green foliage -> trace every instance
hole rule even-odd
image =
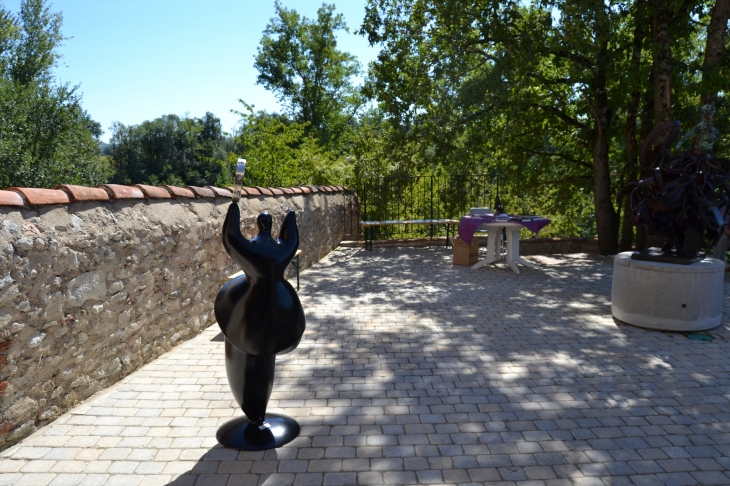
[[[314,136],[327,146],[336,147],[353,121],[362,99],[357,89],[351,84],[351,78],[359,73],[360,67],[355,57],[337,49],[336,31],[347,30],[342,14],[334,14],[334,5],[323,4],[318,11],[316,21],[301,16],[294,10],[285,9],[278,0],[275,4],[276,15],[267,26],[258,48],[255,65],[260,74],[256,81],[275,93],[291,118],[304,126],[306,134]]]
[[[20,7],[19,20],[22,27],[9,60],[9,76],[14,82],[25,85],[35,81],[50,81],[52,69],[61,56],[57,49],[65,38],[61,35],[62,17],[61,13],[50,13],[50,6],[46,4],[45,0],[24,0]]]
[[[102,134],[100,128],[81,107],[81,100],[74,87],[55,84],[50,73],[60,55],[58,49],[63,38],[60,32],[62,21],[61,13],[51,13],[44,0],[23,0],[18,18],[0,6],[0,186],[53,187],[62,183],[93,185],[106,182],[111,171],[108,162],[100,157],[97,138]]]
[[[365,90],[378,103],[379,121],[361,123],[360,129],[370,133],[356,144],[356,173],[366,175],[371,168],[427,173],[441,169],[462,173],[482,173],[497,170],[503,175],[503,198],[509,211],[526,212],[519,207],[528,204],[530,213],[542,213],[554,219],[548,234],[556,228],[565,235],[595,235],[598,222],[602,217],[605,239],[616,241],[618,227],[615,195],[633,169],[627,164],[626,139],[629,107],[634,91],[641,97],[638,116],[630,120],[644,137],[653,126],[652,23],[656,2],[613,0],[606,2],[577,2],[570,0],[477,0],[465,3],[454,0],[369,0],[361,33],[382,50],[371,67]],[[663,5],[671,16],[673,114],[690,126],[696,123],[705,26],[712,1],[671,1]],[[638,25],[643,30],[638,66],[631,66],[633,44]],[[717,120],[727,120],[721,113],[727,102],[721,95]]]
[[[301,184],[336,184],[345,179],[348,173],[348,166],[344,157],[324,147],[311,135],[306,133],[307,124],[291,121],[282,115],[270,114],[263,111],[255,111],[253,106],[241,101],[245,111],[236,111],[242,117],[241,126],[236,139],[238,152],[248,160],[246,172],[246,184],[268,187],[287,186],[295,186]],[[235,157],[231,157],[229,173],[235,164]]]
[[[231,139],[225,136],[221,128],[220,120],[211,113],[207,113],[201,118],[182,118],[176,115],[167,115],[130,127],[117,122],[112,126],[111,149],[110,154],[115,172],[112,181],[126,184],[145,183],[153,185],[164,184],[179,186],[189,185],[198,186],[212,185],[225,179],[221,174],[227,165],[229,151],[233,148]]]
[[[91,120],[80,106],[79,101],[73,90],[64,86],[56,87],[34,83],[22,87],[7,80],[0,80],[0,134],[0,186],[43,187],[53,187],[62,183],[88,185],[93,185],[106,182],[111,168],[98,156],[98,141],[94,138],[100,134],[99,125]]]

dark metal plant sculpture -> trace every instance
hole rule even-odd
[[[724,222],[720,209],[730,201],[730,160],[722,158],[713,158],[710,153],[717,134],[711,122],[715,107],[702,106],[703,121],[690,132],[677,145],[677,149],[684,140],[699,134],[700,143],[673,157],[670,151],[673,143],[680,137],[681,125],[678,121],[667,122],[654,129],[642,143],[640,153],[642,167],[652,167],[650,176],[625,186],[618,194],[619,201],[628,194],[633,224],[644,224],[649,235],[658,235],[666,238],[662,249],[650,249],[635,253],[631,258],[687,264],[703,259],[705,255],[699,251],[704,238],[710,245],[715,245],[723,232]]]

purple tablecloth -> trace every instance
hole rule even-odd
[[[468,244],[471,244],[474,234],[482,224],[497,222],[497,216],[489,214],[475,215],[465,216],[461,218],[458,231],[459,237]],[[547,218],[534,218],[530,220],[521,220],[517,217],[508,217],[509,219],[503,222],[518,223],[536,234],[551,221]]]

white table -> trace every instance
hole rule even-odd
[[[487,264],[489,264],[501,258],[499,243],[501,239],[501,233],[503,227],[506,231],[507,235],[506,248],[506,256],[505,261],[515,273],[520,274],[517,263],[533,268],[532,264],[524,258],[520,256],[519,251],[520,230],[525,227],[522,224],[514,222],[499,221],[491,223],[487,223],[480,225],[479,229],[486,229],[488,238],[487,245],[487,258],[478,262],[470,267],[473,269],[477,269]]]

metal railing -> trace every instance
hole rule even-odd
[[[458,219],[469,212],[470,207],[489,207],[497,186],[496,178],[487,174],[454,174],[404,175],[396,175],[379,176],[357,181],[356,189],[360,202],[361,221]],[[376,232],[375,239],[402,239],[446,236],[446,228],[437,226],[425,225],[396,225],[373,228]]]

